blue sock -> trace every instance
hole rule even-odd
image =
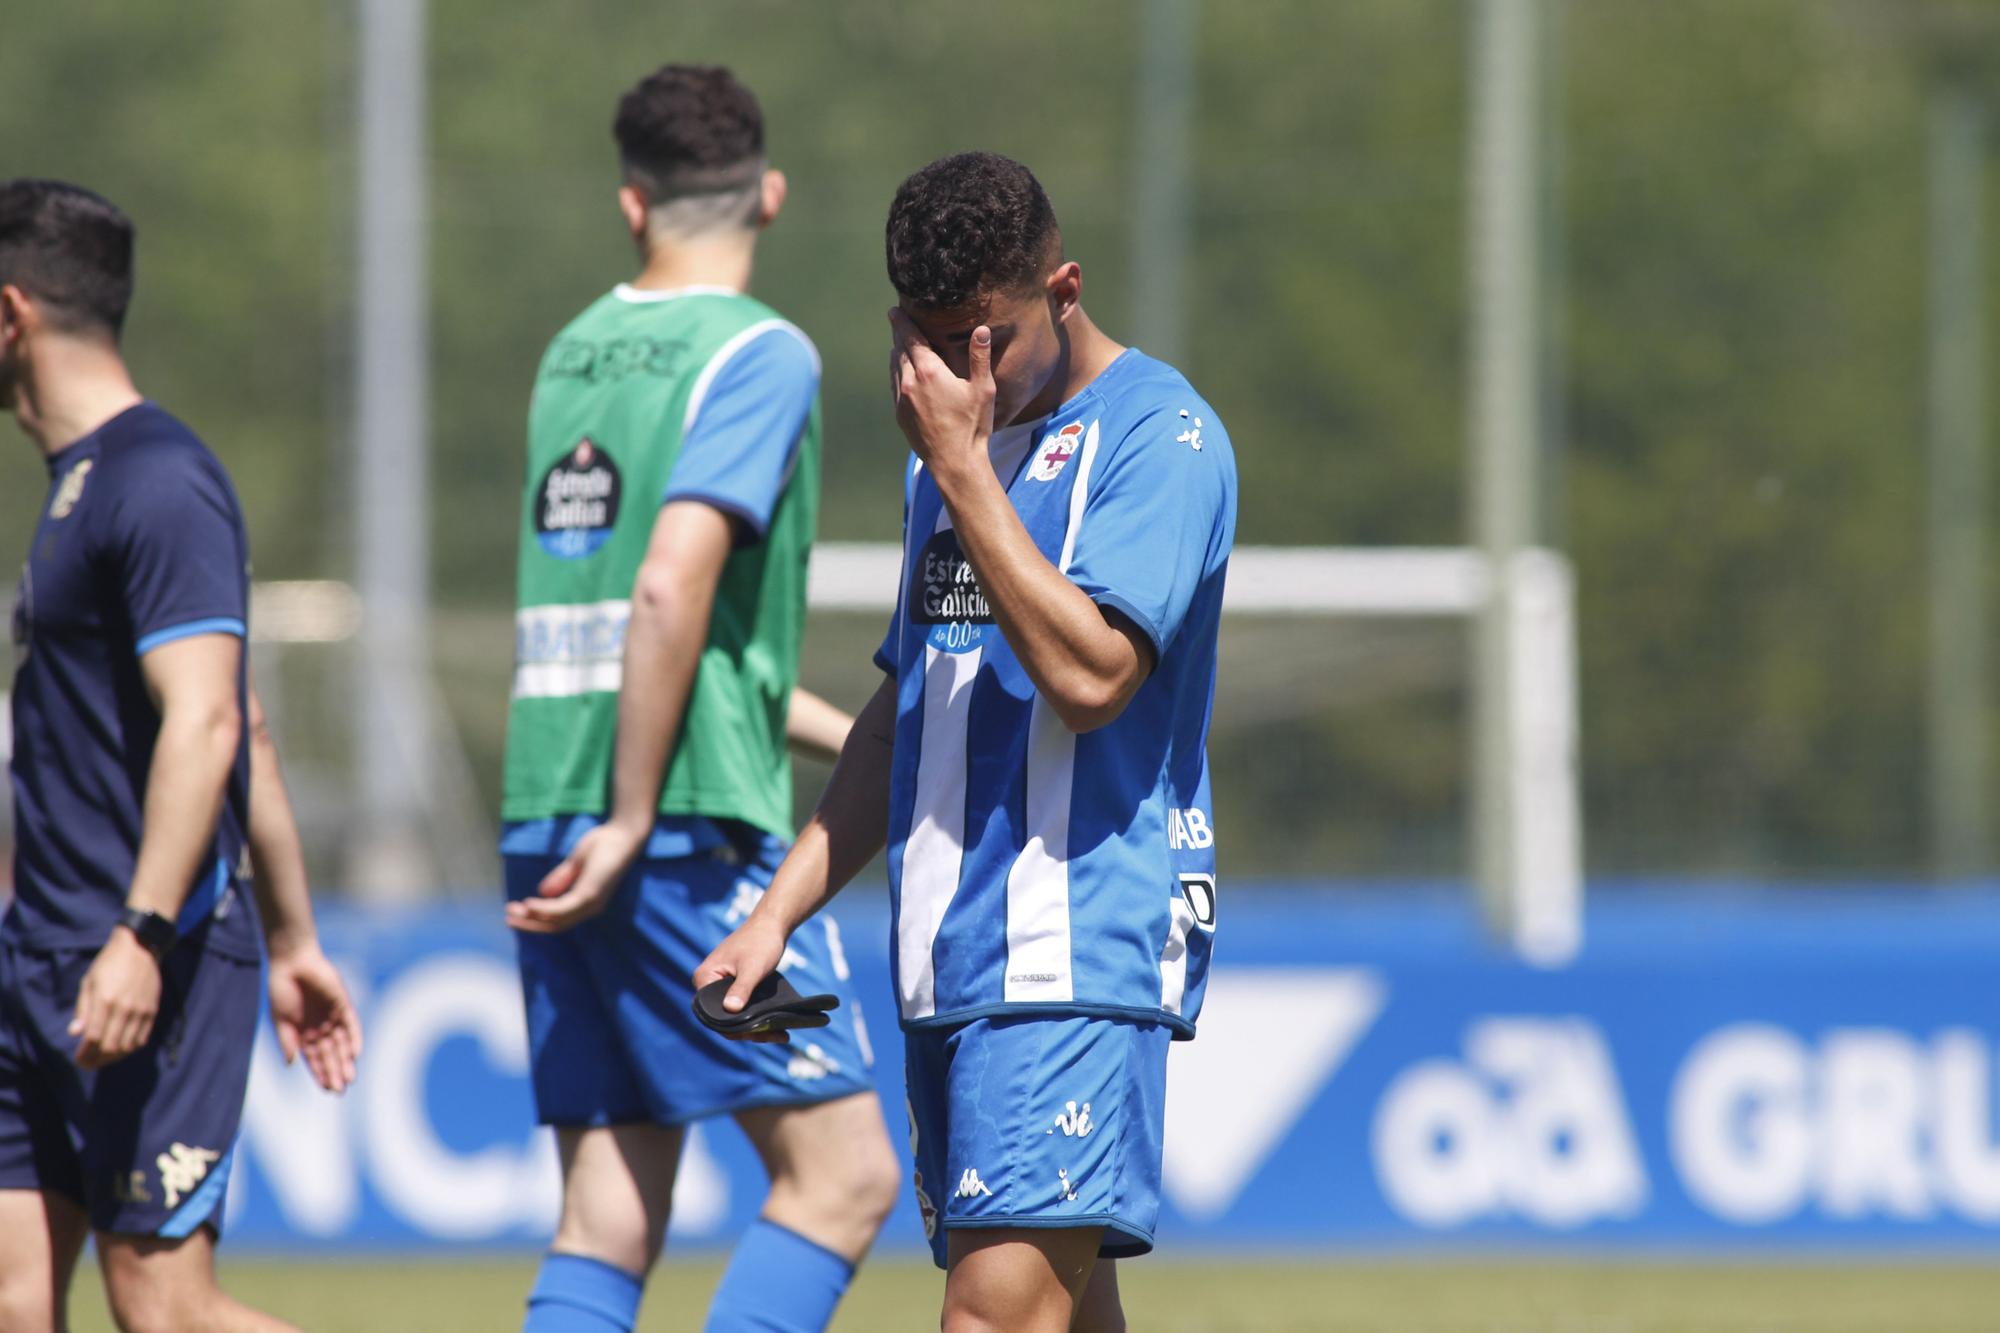
[[[714,1296],[705,1327],[706,1333],[822,1333],[854,1274],[853,1263],[782,1225],[758,1218],[739,1242]]]
[[[545,1255],[535,1285],[530,1294],[522,1333],[630,1333],[635,1323],[643,1289],[642,1279],[616,1266],[586,1256],[554,1252]]]

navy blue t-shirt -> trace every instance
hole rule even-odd
[[[97,948],[105,942],[125,902],[139,846],[147,781],[160,719],[144,683],[140,658],[165,643],[200,633],[246,634],[249,544],[237,500],[223,467],[188,428],[150,401],[127,410],[50,458],[51,486],[24,569],[12,623],[18,658],[12,697],[12,779],[16,828],[15,896],[0,932],[10,942],[44,949]],[[208,948],[250,960],[260,956],[254,906],[238,875],[246,845],[249,764],[246,726],[213,840],[180,917],[183,933],[201,928]],[[239,666],[236,691],[243,703],[247,670]]]

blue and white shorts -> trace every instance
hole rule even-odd
[[[833,992],[841,999],[828,1027],[795,1032],[789,1045],[729,1041],[701,1025],[692,1013],[692,971],[753,909],[783,856],[786,844],[767,835],[754,834],[671,857],[650,857],[636,864],[605,911],[567,932],[551,935],[515,933],[530,1037],[531,1080],[540,1122],[563,1127],[638,1123],[677,1124],[761,1106],[814,1104],[873,1089],[872,1054],[835,922],[821,915],[796,931],[780,969],[802,994]],[[593,821],[572,821],[546,854],[519,854],[503,843],[507,896],[526,898]]]
[[[1104,1228],[1100,1255],[1125,1258],[1150,1251],[1159,1210],[1169,1029],[1159,1024],[1077,1016],[983,1018],[957,1027],[910,1029],[905,1033],[908,1106],[918,1202],[935,1263],[947,1266],[946,1231],[952,1228]]]

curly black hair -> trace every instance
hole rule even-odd
[[[133,292],[134,227],[114,204],[87,189],[56,180],[18,178],[0,182],[0,284],[15,285],[44,305],[51,327],[68,332],[98,331],[116,337],[121,330]]]
[[[1054,211],[1043,188],[1028,168],[1006,157],[987,152],[965,152],[941,158],[908,177],[899,188],[890,207],[886,229],[887,275],[900,296],[919,308],[948,310],[987,292],[1016,289],[1042,276],[1053,256],[1060,254],[1061,236]]]
[[[668,64],[646,77],[620,99],[613,127],[627,181],[640,187],[655,205],[680,197],[739,189],[753,181],[763,165],[765,124],[756,97],[725,67]]]

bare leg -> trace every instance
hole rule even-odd
[[[812,1106],[750,1109],[735,1117],[757,1151],[772,1182],[762,1215],[857,1264],[866,1253],[894,1202],[901,1176],[877,1099],[873,1093],[861,1093]]]
[[[1126,1324],[1119,1292],[1116,1260],[1100,1258],[1093,1269],[1088,1285],[1072,1319],[1071,1333],[1125,1333]]]
[[[684,1132],[680,1127],[630,1123],[609,1127],[557,1128],[558,1147],[563,1179],[562,1213],[552,1251],[590,1257],[642,1277],[662,1250]]]
[[[298,1333],[294,1326],[233,1301],[218,1288],[214,1268],[214,1235],[204,1227],[181,1239],[97,1233],[100,1265],[112,1314],[123,1333]]]
[[[1095,1266],[1102,1228],[951,1229],[948,1242],[948,1267],[942,1330],[952,1333],[1069,1333]]]
[[[64,1195],[24,1189],[0,1190],[0,1333],[49,1333],[66,1328],[66,1297],[75,1266],[88,1231],[87,1218],[79,1205]]]

